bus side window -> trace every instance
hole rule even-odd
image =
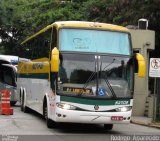
[[[36,58],[45,58],[43,57],[48,58],[49,58],[49,54],[48,53],[50,49],[50,41],[51,33],[51,29],[48,30],[40,35],[36,38],[37,42],[36,43],[36,48],[38,49],[35,49],[39,52],[39,56]]]
[[[30,41],[26,44],[24,44],[25,49],[26,51],[26,55],[25,53],[26,58],[31,58],[31,60],[33,55],[31,54],[33,54],[32,41]]]
[[[10,69],[6,70],[4,72],[4,81],[6,84],[13,85],[13,79],[12,74],[13,74]]]

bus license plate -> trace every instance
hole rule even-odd
[[[113,116],[112,115],[111,120],[118,121],[122,121],[123,120],[123,116]]]

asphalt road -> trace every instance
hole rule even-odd
[[[126,141],[133,140],[141,141],[143,136],[144,141],[145,140],[160,140],[160,129],[153,128],[134,124],[121,125],[121,124],[114,125],[114,127],[112,131],[105,131],[103,127],[103,125],[98,125],[76,124],[59,124],[57,128],[48,129],[46,125],[45,120],[40,115],[35,112],[31,111],[30,113],[24,113],[20,111],[20,107],[15,105],[14,110],[14,114],[8,116],[4,115],[0,115],[0,141],[11,141],[9,140],[16,141],[33,141],[31,140],[38,141],[51,141],[49,140],[56,141],[110,141],[108,140],[117,141],[122,140]]]

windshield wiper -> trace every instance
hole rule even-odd
[[[77,94],[80,96],[81,96],[86,88],[93,77],[95,76],[96,72],[93,72],[87,80],[84,85],[81,92]]]
[[[83,87],[81,92],[77,94],[80,96],[81,96],[88,85],[91,80],[95,75],[96,73],[96,69],[97,65],[96,64],[97,62],[95,60],[95,71],[93,72],[92,73],[85,83]]]
[[[115,97],[116,98],[117,97],[109,81],[108,80],[107,76],[106,75],[105,73],[105,78],[104,79],[110,90],[114,98]]]
[[[113,64],[116,59],[114,58],[112,62],[105,66],[102,71],[103,71],[107,68],[112,64]],[[107,70],[106,69],[106,71],[107,71]]]
[[[104,79],[106,83],[108,86],[108,87],[110,90],[114,98],[115,97],[116,98],[117,97],[108,79],[108,75],[107,77],[106,73],[105,73],[103,73],[104,75]],[[105,70],[105,71],[106,72],[107,71],[108,73],[108,70],[110,69],[106,70],[105,69],[111,65],[112,64],[114,63],[115,59],[115,57],[112,62],[104,67],[103,70],[103,71]],[[102,66],[102,61],[101,63],[100,72],[102,72],[101,70]]]
[[[99,71],[96,72],[97,68],[96,67],[98,67],[98,64],[96,64],[97,63],[95,60],[95,71],[92,73],[85,83],[83,87],[81,92],[77,94],[80,96],[81,96],[88,85],[91,80],[95,75],[97,73],[99,73],[100,72],[101,73],[102,64],[101,62],[100,71],[98,72]],[[105,79],[104,79],[110,90],[114,98],[115,96],[116,98],[116,95],[111,85],[110,84],[110,83],[107,78],[105,74]],[[112,64],[114,63],[115,59],[115,57],[112,62],[104,67],[103,70],[103,71]],[[97,79],[99,79],[99,77],[101,74],[99,74]],[[98,92],[98,88],[96,88],[97,93]],[[106,71],[108,71],[107,69]]]

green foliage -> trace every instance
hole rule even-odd
[[[155,30],[157,34],[156,39],[156,45],[158,46],[160,39],[160,21],[158,20],[160,16],[160,1],[156,0],[0,0],[0,38],[3,40],[0,43],[0,48],[3,48],[5,50],[5,54],[22,55],[23,48],[19,47],[20,44],[23,39],[41,29],[47,25],[52,23],[56,21],[78,20],[82,20],[100,22],[110,23],[122,25],[126,26],[131,24],[136,26],[139,18],[145,18],[149,20],[149,29]]]

